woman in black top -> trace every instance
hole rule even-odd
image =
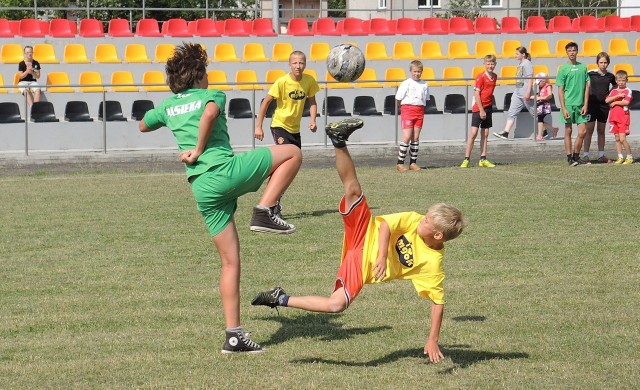
[[[597,162],[604,163],[610,162],[604,154],[605,134],[606,123],[609,112],[609,105],[605,103],[605,99],[611,89],[617,86],[615,76],[606,69],[610,63],[610,56],[605,52],[601,52],[596,57],[598,68],[593,70],[589,71],[590,85],[590,92],[588,110],[588,121],[586,124],[586,132],[583,147],[584,151],[583,160],[589,160],[589,152],[592,136],[597,123],[597,131],[598,157]]]

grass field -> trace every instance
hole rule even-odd
[[[277,311],[249,305],[256,292],[280,285],[293,294],[330,294],[339,260],[342,226],[335,208],[342,190],[334,170],[306,164],[285,197],[285,218],[299,227],[295,234],[284,237],[251,233],[248,228],[251,209],[259,194],[242,197],[236,217],[240,231],[243,263],[242,288],[243,326],[268,350],[264,355],[220,355],[224,327],[217,288],[219,262],[182,173],[141,171],[83,171],[67,174],[40,172],[27,176],[0,176],[0,389],[59,388],[109,388],[311,389],[315,388],[380,389],[568,388],[631,389],[640,384],[640,243],[640,164],[629,166],[596,165],[569,169],[561,162],[504,165],[492,170],[443,168],[400,174],[387,167],[360,166],[359,175],[374,215],[412,209],[423,213],[431,202],[446,201],[464,210],[470,225],[460,238],[448,243],[445,259],[447,301],[441,339],[445,362],[431,365],[422,353],[428,332],[429,303],[417,296],[410,282],[392,282],[366,288],[348,311],[338,315],[311,314],[286,308]]]

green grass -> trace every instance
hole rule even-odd
[[[242,322],[253,338],[269,349],[264,355],[220,355],[224,326],[217,287],[219,262],[182,173],[99,171],[59,174],[41,171],[31,176],[0,176],[0,388],[216,388],[220,389],[369,388],[635,388],[640,381],[640,325],[640,243],[640,209],[637,180],[640,166],[595,165],[570,169],[562,162],[503,165],[493,170],[444,168],[399,174],[390,167],[359,167],[359,175],[374,215],[412,209],[423,213],[432,202],[445,201],[462,208],[470,223],[462,236],[446,245],[446,308],[440,343],[447,360],[434,366],[421,354],[428,332],[429,302],[417,296],[410,282],[392,282],[366,288],[348,311],[338,315],[315,314],[283,308],[277,311],[249,305],[255,293],[281,284],[291,294],[330,294],[339,261],[342,227],[335,208],[342,189],[334,170],[306,164],[285,196],[285,217],[299,227],[296,234],[281,237],[248,232],[250,212],[260,193],[241,197],[237,217],[242,247]]]

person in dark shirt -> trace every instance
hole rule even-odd
[[[30,105],[34,102],[40,102],[42,88],[37,81],[41,75],[41,67],[38,61],[33,59],[33,46],[24,46],[24,60],[20,62],[18,66],[19,76],[19,80],[18,85],[20,92],[26,96],[28,104]]]
[[[596,56],[597,69],[589,71],[590,85],[590,92],[588,112],[588,121],[586,124],[586,132],[583,147],[583,155],[582,159],[586,161],[590,158],[589,154],[592,137],[597,121],[597,134],[598,156],[597,162],[602,163],[606,163],[610,161],[605,155],[604,151],[605,141],[605,130],[610,108],[608,104],[605,103],[605,99],[613,88],[617,87],[615,75],[606,70],[610,63],[610,56],[605,52],[601,52]]]

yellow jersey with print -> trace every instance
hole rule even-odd
[[[303,74],[300,81],[295,81],[288,74],[277,79],[267,92],[277,101],[277,107],[272,118],[271,127],[280,127],[294,134],[300,132],[300,123],[303,112],[306,99],[314,96],[319,90],[319,86],[313,77],[307,74]]]
[[[380,283],[374,277],[374,267],[378,254],[379,228],[382,221],[386,222],[390,230],[390,236],[387,259],[386,281],[395,280],[411,280],[418,294],[422,297],[429,299],[437,304],[444,304],[444,291],[443,284],[445,276],[443,262],[444,249],[436,250],[427,246],[417,232],[418,226],[424,215],[414,212],[403,212],[393,214],[378,216],[370,222],[363,252],[363,282],[367,284]]]

